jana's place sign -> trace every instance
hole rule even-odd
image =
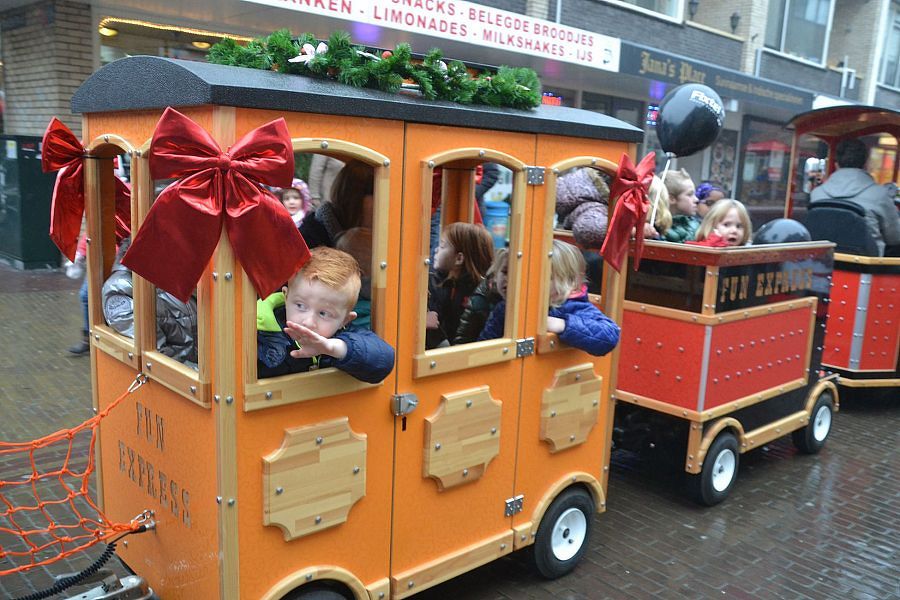
[[[620,39],[462,0],[243,0],[250,2],[302,12],[438,37],[444,39],[522,53],[574,63],[614,72],[619,70]]]
[[[621,47],[620,72],[675,84],[695,83],[709,86],[721,95],[741,100],[760,102],[785,108],[795,112],[812,109],[813,93],[774,82],[755,78],[739,72],[721,68],[705,63],[691,60],[664,52],[622,41]]]

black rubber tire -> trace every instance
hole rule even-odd
[[[707,452],[701,472],[695,475],[690,475],[689,482],[691,494],[698,503],[707,506],[713,506],[723,501],[730,493],[737,478],[740,456],[737,438],[729,431],[723,431],[715,439]],[[727,461],[733,458],[733,470],[731,480],[722,488],[721,481],[717,487],[714,483],[714,477],[722,468],[721,460]],[[730,458],[727,453],[731,453]]]
[[[595,503],[590,493],[581,486],[568,488],[556,497],[544,515],[538,528],[532,551],[534,567],[540,575],[548,579],[556,579],[572,571],[581,560],[587,549],[592,529],[593,516],[596,509]],[[584,535],[580,546],[572,556],[562,559],[554,552],[553,543],[554,530],[561,517],[570,511],[571,508],[581,512],[584,518]],[[569,538],[567,529],[560,533],[564,539],[575,539]]]
[[[808,424],[804,427],[792,432],[792,441],[799,451],[806,454],[814,454],[819,452],[824,445],[830,433],[832,424],[834,403],[832,394],[830,390],[824,390],[818,397],[812,409]]]

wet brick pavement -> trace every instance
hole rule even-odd
[[[900,398],[866,396],[844,400],[829,441],[818,456],[797,455],[788,438],[741,456],[740,476],[730,498],[720,505],[703,509],[681,495],[682,477],[676,468],[627,453],[615,453],[609,481],[608,511],[595,518],[592,542],[582,564],[569,576],[550,582],[539,579],[529,570],[527,557],[520,553],[500,560],[416,596],[420,600],[467,600],[524,599],[584,600],[630,598],[833,599],[880,600],[900,597]],[[54,272],[20,273],[0,265],[0,441],[17,441],[35,438],[91,417],[89,358],[68,355],[65,349],[78,338],[80,313],[76,282]],[[76,570],[90,562],[96,551],[46,568],[0,578],[0,598],[17,597],[48,585],[53,575]],[[0,479],[15,478],[11,465],[0,462]],[[84,456],[86,443],[77,439],[75,453]],[[0,570],[10,567],[0,560]]]

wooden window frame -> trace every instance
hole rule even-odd
[[[246,273],[242,271],[241,285],[242,325],[243,339],[244,411],[253,411],[347,393],[382,385],[363,382],[336,368],[327,368],[305,373],[297,373],[262,379],[257,378],[256,292]],[[372,300],[372,330],[384,338],[387,288],[388,224],[390,201],[390,161],[388,157],[365,146],[334,138],[293,138],[292,143],[294,153],[300,152],[322,154],[340,159],[355,159],[367,164],[374,169],[373,210],[373,239],[371,272]]]
[[[524,214],[527,189],[526,164],[510,155],[499,151],[483,148],[459,148],[434,155],[422,160],[421,213],[423,221],[420,243],[421,250],[418,262],[417,296],[420,300],[413,364],[413,377],[418,378],[516,359],[516,341],[518,337],[518,318],[521,308],[522,258],[524,254]],[[504,337],[500,338],[429,350],[425,350],[425,325],[430,263],[430,221],[423,216],[431,214],[433,169],[459,161],[491,162],[500,164],[513,172],[513,189],[511,197],[509,264],[507,299],[514,298],[512,302],[506,301]],[[469,180],[472,202],[467,211],[471,223],[474,210],[474,176]],[[442,182],[442,195],[447,198],[452,184],[446,177]],[[442,209],[442,228],[447,215]]]

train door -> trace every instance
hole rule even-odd
[[[617,352],[595,357],[567,346],[547,330],[550,289],[550,257],[554,239],[575,244],[573,236],[556,212],[560,178],[585,176],[585,182],[600,178],[607,186],[614,178],[619,157],[629,149],[627,145],[593,140],[577,140],[538,136],[537,164],[546,167],[546,183],[535,191],[534,218],[530,220],[532,249],[527,266],[531,291],[528,297],[524,335],[535,340],[535,354],[525,359],[515,492],[519,501],[514,519],[516,548],[550,541],[557,568],[568,569],[578,562],[575,554],[589,535],[590,516],[582,523],[580,514],[561,507],[557,512],[562,524],[554,541],[538,539],[538,527],[554,500],[568,487],[582,488],[559,498],[561,503],[574,500],[574,507],[588,493],[597,512],[605,511],[613,407],[610,397],[615,371]],[[598,250],[583,250],[587,265],[587,280],[590,299],[613,320],[621,324],[621,276],[604,264]],[[560,575],[552,566],[547,575]],[[536,558],[544,550],[535,548]]]
[[[512,551],[512,529],[505,505],[513,490],[523,360],[517,357],[517,339],[521,337],[527,284],[522,266],[529,247],[524,225],[532,220],[528,198],[534,189],[526,185],[526,166],[534,160],[533,135],[415,124],[407,126],[400,293],[395,432],[395,464],[391,583],[394,597],[405,597]],[[500,164],[514,172],[510,197],[507,301],[498,338],[462,343],[448,330],[453,319],[442,313],[437,335],[430,313],[435,296],[460,290],[433,281],[429,291],[429,277],[435,277],[432,239],[436,246],[459,222],[468,223],[479,220],[475,199],[477,172],[486,163]],[[411,410],[413,394],[419,405]]]

